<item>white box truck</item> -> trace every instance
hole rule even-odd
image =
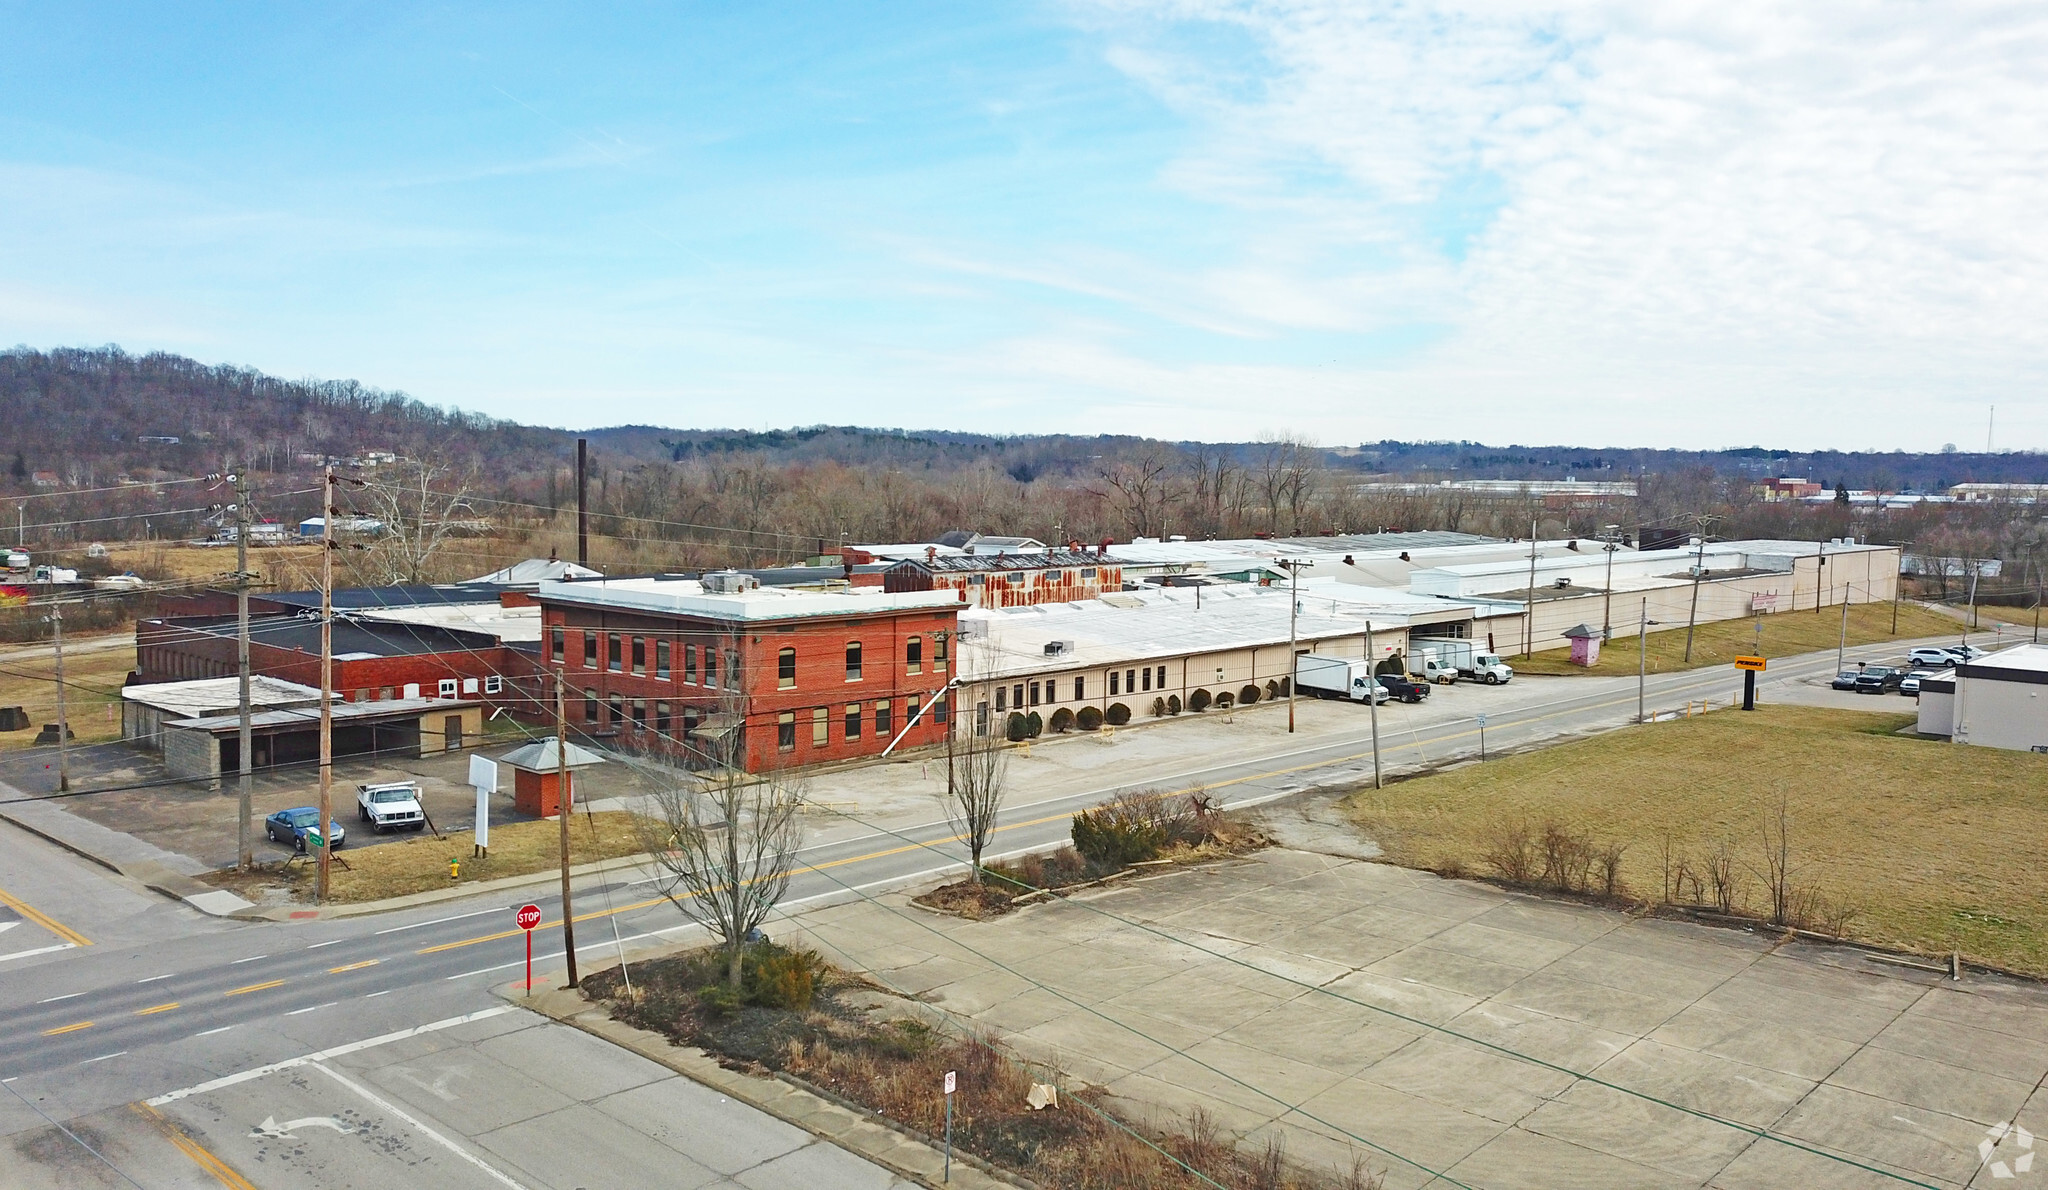
[[[1360,701],[1373,700],[1384,704],[1390,696],[1389,692],[1373,679],[1371,662],[1361,659],[1347,659],[1304,653],[1296,658],[1295,683],[1305,693],[1316,697]]]
[[[1498,655],[1484,650],[1470,640],[1451,638],[1412,638],[1411,651],[1417,659],[1431,658],[1437,666],[1455,671],[1458,675],[1490,684],[1504,684],[1513,678],[1514,672]]]

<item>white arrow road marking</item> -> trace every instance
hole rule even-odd
[[[16,926],[22,923],[18,920],[12,921],[0,922],[0,932],[3,932]]]
[[[474,1154],[391,1103],[321,1062],[310,1063],[312,1069],[319,1071],[453,1153],[462,1160],[475,1167],[509,1190],[527,1190],[520,1183],[485,1162]]]
[[[292,1120],[280,1125],[273,1116],[267,1116],[265,1120],[252,1131],[251,1136],[272,1139],[290,1138],[294,1130],[306,1127],[320,1127],[329,1128],[343,1135],[351,1134],[354,1130],[344,1126],[332,1117],[309,1117]]]

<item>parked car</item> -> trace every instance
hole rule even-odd
[[[1394,699],[1411,704],[1419,703],[1430,695],[1430,685],[1392,674],[1379,675],[1378,682]]]
[[[1944,667],[1955,663],[1957,659],[1953,651],[1946,647],[1916,647],[1907,654],[1908,661],[1914,665],[1937,666]]]
[[[1881,666],[1868,666],[1858,676],[1855,687],[1857,693],[1882,694],[1897,689],[1903,679],[1905,671],[1896,668]]]
[[[1915,669],[1905,675],[1901,680],[1898,687],[1898,691],[1901,695],[1915,696],[1919,695],[1922,679],[1934,676],[1934,671],[1925,669]]]
[[[273,842],[292,844],[296,847],[307,832],[315,827],[319,816],[317,808],[308,806],[281,810],[265,818],[266,837]],[[340,849],[344,844],[345,832],[338,822],[330,819],[328,845],[330,851]]]
[[[1836,690],[1854,691],[1861,671],[1855,670],[1841,670],[1835,677],[1831,683],[1831,687]]]
[[[1976,660],[1988,655],[1988,651],[1972,645],[1964,644],[1953,647],[1948,650],[1952,658],[1958,663],[1964,663]]]

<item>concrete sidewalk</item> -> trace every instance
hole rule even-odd
[[[1517,895],[1485,885],[1320,854],[1278,851],[1156,877],[980,923],[919,912],[895,894],[800,915],[801,941],[902,993],[920,997],[1080,1080],[1105,1087],[1135,1111],[1179,1115],[1197,1106],[1255,1146],[1277,1131],[1295,1157],[1336,1166],[1365,1151],[1395,1187],[1424,1186],[1437,1174],[1479,1187],[1964,1186],[1980,1169],[1979,1142],[2014,1122],[2048,1136],[2048,989],[2029,982],[1974,976],[1961,983],[1874,963],[1854,948],[1807,944]]]
[[[182,901],[212,916],[231,916],[254,907],[236,893],[207,886],[195,877],[209,870],[204,863],[70,813],[51,801],[28,798],[12,786],[0,784],[0,818],[90,861],[129,878],[161,894]]]

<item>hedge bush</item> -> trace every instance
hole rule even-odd
[[[1230,692],[1226,691],[1216,695],[1214,705],[1221,710],[1227,710],[1231,708],[1234,702],[1233,696]]]
[[[1190,710],[1197,712],[1205,711],[1211,704],[1211,697],[1207,689],[1197,689],[1191,693],[1188,699],[1188,706]]]
[[[1028,738],[1037,738],[1042,734],[1044,727],[1044,721],[1038,711],[1031,711],[1027,717]]]
[[[1028,719],[1020,712],[1011,712],[1008,716],[1005,730],[1006,738],[1012,742],[1020,742],[1030,737],[1030,727]]]
[[[1255,685],[1247,685],[1239,692],[1237,702],[1241,705],[1251,705],[1257,703],[1260,698],[1260,689]]]
[[[1076,715],[1076,724],[1079,729],[1085,731],[1096,731],[1103,725],[1104,719],[1103,711],[1096,707],[1091,705],[1082,707]]]
[[[1161,696],[1153,700],[1151,711],[1152,716],[1156,718],[1165,716],[1168,712],[1167,700]]]
[[[1072,711],[1066,708],[1059,708],[1054,711],[1049,722],[1049,726],[1054,733],[1061,734],[1071,731],[1075,728],[1076,716]]]
[[[1126,704],[1120,702],[1110,705],[1105,716],[1106,721],[1113,726],[1123,726],[1129,722],[1132,712]]]
[[[1214,813],[1206,803],[1190,797],[1170,797],[1149,791],[1121,795],[1091,810],[1076,813],[1071,826],[1074,848],[1098,867],[1117,868],[1155,858],[1162,849],[1174,843],[1196,844],[1212,836],[1215,823]]]
[[[1167,714],[1176,716],[1182,712],[1183,708],[1181,700],[1178,695],[1170,695],[1166,700],[1166,708]]]

